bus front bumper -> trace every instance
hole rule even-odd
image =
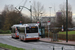
[[[39,40],[39,36],[38,38],[25,38],[25,40]]]

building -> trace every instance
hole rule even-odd
[[[42,17],[41,20],[42,26],[44,26],[48,25],[48,21],[50,21],[50,23],[51,23],[55,22],[55,17]]]
[[[59,24],[61,25],[59,26],[64,25],[65,29],[66,27],[65,28],[66,20],[66,11],[61,11],[63,12],[56,12],[56,22]],[[68,27],[72,27],[72,12],[70,11],[68,11]]]
[[[59,20],[60,17],[66,17],[66,11],[61,11],[63,12],[56,12],[56,20]],[[71,20],[72,20],[72,12],[68,11],[68,21]]]
[[[43,17],[42,16],[41,21],[45,23],[46,22],[50,21],[51,22],[55,22],[55,17]]]
[[[56,12],[56,17],[61,16],[66,17],[66,11],[61,11],[63,12]],[[69,16],[72,20],[72,12],[70,11],[68,11],[68,18]]]

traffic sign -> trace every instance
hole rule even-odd
[[[49,26],[51,24],[49,20],[48,23]]]
[[[37,22],[38,24],[39,26],[39,22]]]

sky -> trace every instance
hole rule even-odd
[[[65,4],[66,2],[66,0],[31,0],[27,0],[27,3],[26,1],[25,7],[30,8],[30,5],[32,5],[33,1],[40,2],[43,6],[44,4],[45,12],[46,10],[46,15],[49,16],[50,12],[50,8],[48,7],[52,7],[51,10],[51,16],[54,16],[56,14],[54,13],[61,9],[59,8],[60,4]],[[23,5],[25,1],[25,0],[0,0],[0,12],[2,12],[6,4],[7,5],[15,5],[13,6],[18,8],[18,6],[23,6]],[[68,0],[68,3],[71,5],[72,9],[73,17],[75,17],[75,0]],[[29,15],[30,12],[26,9],[24,9],[23,8],[22,13]],[[30,1],[32,2],[30,3],[29,1]]]

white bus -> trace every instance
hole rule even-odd
[[[11,28],[11,34],[12,38],[19,38],[19,31],[18,30],[20,26],[23,26],[19,24],[17,25],[13,25]]]
[[[19,39],[24,41],[29,40],[39,40],[39,36],[38,29],[39,29],[38,24],[33,23],[31,24],[22,24],[24,25],[20,27],[19,30]]]

